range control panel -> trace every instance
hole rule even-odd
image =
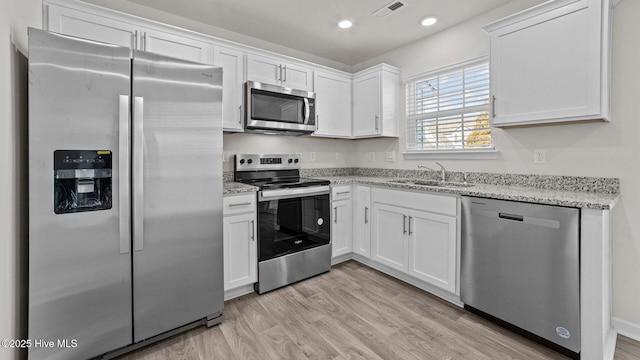
[[[254,171],[277,170],[281,170],[300,169],[300,155],[296,154],[236,154],[234,163],[235,171]]]

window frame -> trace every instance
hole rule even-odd
[[[413,115],[408,114],[409,106],[408,102],[410,94],[407,93],[409,85],[413,84],[413,91],[415,91],[416,83],[422,80],[453,74],[457,72],[463,72],[469,68],[484,64],[489,68],[489,61],[487,56],[480,57],[415,75],[405,79],[403,83],[405,92],[405,146],[404,159],[496,159],[498,153],[495,147],[494,134],[491,118],[488,119],[489,125],[491,132],[491,146],[484,148],[440,149],[431,149],[409,150],[409,144],[417,139],[409,137],[411,127],[416,128],[415,123],[417,120]],[[462,107],[458,112],[461,116],[465,113],[477,112],[478,108],[490,115],[489,100],[486,105],[469,107],[466,112]],[[440,114],[445,113],[451,113],[451,110],[440,111]],[[434,111],[432,115],[437,115],[438,111]],[[490,98],[490,83],[489,90],[488,98]]]

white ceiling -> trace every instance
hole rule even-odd
[[[445,29],[512,0],[405,0],[408,5],[399,9],[383,20],[372,14],[392,1],[389,0],[187,0],[129,0],[129,1],[211,25],[336,61],[351,66]],[[437,15],[439,22],[430,27],[423,27],[418,24],[419,18],[432,14]],[[353,21],[354,25],[351,29],[345,30],[337,28],[337,20],[347,18]]]

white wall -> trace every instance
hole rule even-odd
[[[640,142],[640,122],[638,118],[640,111],[640,40],[640,23],[636,20],[640,12],[640,0],[625,0],[614,9],[612,64],[612,110],[610,123],[593,123],[510,129],[493,129],[494,139],[499,155],[497,160],[437,160],[450,170],[534,174],[617,177],[621,179],[621,199],[613,213],[613,312],[616,317],[632,323],[636,336],[640,336],[640,224]],[[403,69],[403,78],[458,62],[488,54],[488,36],[480,30],[480,26],[540,2],[533,0],[517,0],[467,22],[355,66],[355,71],[383,61]],[[433,161],[404,160],[401,155],[395,163],[386,162],[376,155],[377,162],[371,164],[365,154],[370,151],[395,151],[401,154],[405,149],[405,139],[402,133],[399,140],[378,139],[356,141],[356,167],[394,167],[414,169],[421,164],[433,165]],[[533,164],[533,149],[546,149],[546,164]],[[401,129],[405,128],[404,116],[401,116]],[[404,114],[404,104],[400,110]]]

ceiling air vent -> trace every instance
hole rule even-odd
[[[394,1],[386,5],[373,13],[375,15],[380,18],[384,18],[388,16],[393,12],[398,10],[404,7],[409,4],[405,1],[401,0],[402,1]]]

